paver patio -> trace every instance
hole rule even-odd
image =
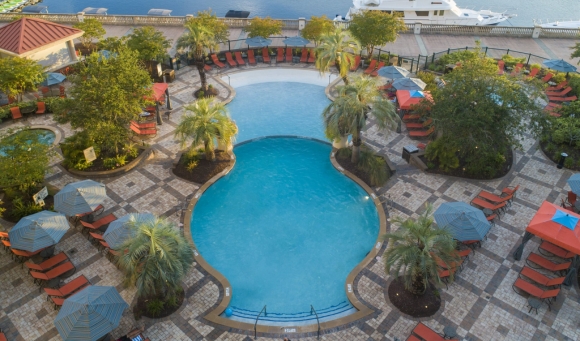
[[[452,201],[470,201],[481,189],[498,193],[505,186],[521,185],[520,194],[507,212],[491,231],[489,238],[470,260],[455,282],[440,292],[445,305],[433,318],[416,319],[403,316],[390,304],[385,290],[391,278],[385,274],[380,259],[373,260],[356,278],[354,287],[359,299],[376,312],[371,316],[322,336],[322,340],[364,341],[405,340],[419,319],[440,333],[444,326],[454,326],[463,340],[580,340],[580,301],[577,287],[564,288],[550,312],[544,304],[537,314],[528,312],[526,298],[515,294],[511,287],[525,261],[514,261],[511,254],[520,241],[527,224],[543,200],[559,203],[567,191],[566,179],[571,175],[570,171],[557,169],[537,148],[537,144],[530,136],[525,137],[523,150],[517,151],[512,172],[504,178],[491,181],[473,181],[423,173],[405,162],[400,155],[404,145],[417,143],[407,137],[406,132],[385,134],[378,132],[373,125],[364,134],[365,140],[377,151],[388,156],[398,170],[385,186],[375,189],[385,203],[384,207],[389,216],[415,217],[423,211],[425,202],[433,203],[436,209],[441,203]],[[182,106],[193,101],[193,88],[199,80],[196,70],[186,67],[176,72],[177,80],[169,86],[174,109],[169,120],[164,120],[163,132],[150,141],[155,151],[155,158],[123,176],[99,180],[106,184],[109,197],[104,214],[113,213],[119,217],[127,213],[146,210],[167,217],[180,226],[183,205],[200,186],[175,177],[170,170],[180,147],[172,136],[183,110]],[[198,265],[194,265],[184,281],[187,299],[178,311],[167,318],[134,320],[128,309],[122,317],[120,326],[111,334],[115,337],[123,335],[135,326],[145,327],[145,334],[152,340],[254,340],[248,333],[231,331],[204,320],[203,316],[218,304],[223,294],[223,288]],[[52,322],[57,313],[26,272],[5,253],[0,251],[0,324],[10,340],[61,340]],[[67,281],[83,273],[93,284],[115,286],[128,303],[135,304],[135,289],[123,288],[121,272],[78,231],[71,229],[57,246],[56,251],[66,251],[78,271]],[[26,124],[54,126],[66,137],[72,134],[71,126],[55,124],[50,115],[32,117],[25,122],[3,124],[0,128],[5,129]],[[78,180],[57,164],[62,158],[55,158],[47,182],[60,188],[70,182]],[[224,100],[231,92],[211,77],[210,81],[220,92],[220,99]],[[534,239],[526,245],[522,259],[538,246],[538,241]],[[288,335],[292,339],[313,340],[317,338]],[[297,65],[281,64],[285,67],[307,67]],[[263,65],[243,69],[272,67]]]

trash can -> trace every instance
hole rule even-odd
[[[402,158],[405,159],[409,164],[411,154],[416,153],[418,153],[419,149],[414,145],[407,145],[403,147]]]
[[[163,71],[163,75],[167,83],[172,83],[175,79],[175,71],[172,69],[167,69]]]

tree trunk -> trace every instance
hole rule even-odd
[[[211,161],[215,161],[215,151],[211,148],[210,147],[209,142],[204,142],[206,160]]]
[[[416,274],[414,279],[413,282],[412,286],[412,290],[411,292],[416,295],[422,295],[425,293],[426,289],[424,277],[420,274]]]
[[[205,69],[204,70],[205,64],[203,58],[203,57],[199,58],[196,58],[195,64],[199,74],[201,83],[201,90],[205,92],[206,94],[208,90],[207,85],[207,80],[206,76]]]
[[[338,59],[336,59],[335,62],[335,66],[345,85],[348,85],[348,74],[344,76],[341,76],[340,63]]]
[[[360,152],[360,147],[362,143],[362,141],[360,138],[360,132],[356,132],[356,133],[352,135],[352,139],[353,145],[352,152],[351,161],[353,164],[357,164],[359,160]]]

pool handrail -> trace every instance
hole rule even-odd
[[[320,340],[320,323],[318,315],[316,311],[313,306],[314,305],[311,305],[311,309],[310,314],[312,315],[313,311],[316,316],[318,326],[317,335],[317,340]]]
[[[256,320],[254,326],[254,340],[258,339],[257,338],[257,325],[260,315],[261,317],[262,312],[264,312],[264,316],[267,316],[266,305],[264,305],[264,306],[258,315],[257,314]]]

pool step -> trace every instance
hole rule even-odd
[[[265,317],[263,313],[258,320],[262,322],[289,322],[302,323],[310,321],[316,321],[316,316],[313,312],[311,315],[310,311],[289,314],[270,312]],[[332,316],[342,314],[354,308],[352,306],[348,301],[343,301],[343,302],[325,309],[317,310],[318,318],[322,320],[325,319],[332,318]],[[249,310],[235,307],[230,307],[233,311],[233,318],[255,320],[259,313],[258,311]]]

